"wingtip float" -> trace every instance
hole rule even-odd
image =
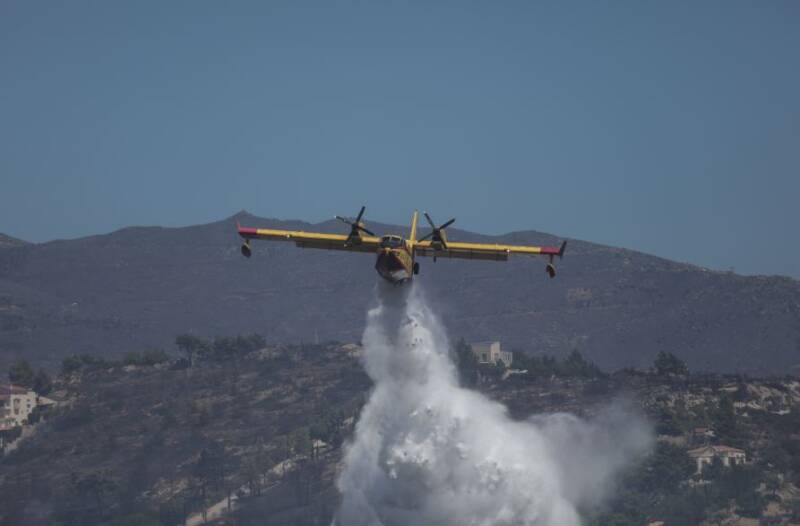
[[[375,269],[382,278],[396,284],[410,281],[421,269],[416,257],[432,257],[434,262],[439,258],[451,258],[506,261],[510,255],[541,256],[548,258],[546,273],[552,278],[556,276],[555,257],[562,258],[566,247],[566,240],[559,247],[469,243],[448,241],[445,229],[455,222],[455,217],[437,227],[427,212],[423,213],[431,229],[429,233],[417,240],[417,226],[419,214],[414,211],[408,238],[396,235],[377,236],[367,228],[362,220],[365,210],[363,206],[354,220],[336,215],[335,218],[350,226],[349,234],[331,234],[312,232],[244,227],[237,222],[237,230],[243,241],[241,252],[246,259],[252,256],[251,239],[260,239],[294,242],[298,247],[370,253],[377,255]]]

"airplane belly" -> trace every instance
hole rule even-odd
[[[411,274],[409,270],[410,266],[406,266],[403,256],[394,251],[386,251],[378,254],[378,256],[375,267],[380,276],[391,282],[397,283],[411,279]]]

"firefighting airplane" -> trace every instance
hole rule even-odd
[[[454,218],[439,226],[435,225],[426,211],[424,215],[432,231],[417,240],[418,213],[414,212],[408,239],[395,235],[386,235],[379,237],[366,228],[362,220],[365,210],[363,205],[355,221],[339,216],[334,217],[350,226],[349,235],[243,227],[237,223],[238,232],[244,241],[240,252],[248,259],[252,254],[250,239],[293,241],[298,247],[371,253],[377,255],[375,267],[380,276],[390,282],[397,284],[409,281],[420,271],[419,263],[414,260],[416,256],[432,257],[435,262],[439,258],[456,258],[501,261],[506,261],[511,254],[531,256],[541,255],[550,258],[545,270],[552,279],[557,274],[553,262],[554,256],[563,257],[566,245],[566,240],[558,247],[548,247],[452,242],[447,240],[445,229],[455,222]]]

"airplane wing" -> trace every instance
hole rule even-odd
[[[550,247],[492,244],[468,243],[446,241],[446,248],[433,241],[421,241],[414,245],[416,255],[440,258],[452,258],[506,261],[509,255],[544,256],[563,256],[566,244],[566,240],[560,247]]]
[[[294,242],[298,247],[361,252],[376,252],[380,242],[380,238],[373,236],[358,236],[352,237],[347,235],[312,232],[244,227],[237,225],[239,235],[247,241],[251,239],[262,239]]]

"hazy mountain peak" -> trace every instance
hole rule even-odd
[[[5,234],[0,233],[0,248],[19,246],[30,244],[29,242],[21,240]]]

